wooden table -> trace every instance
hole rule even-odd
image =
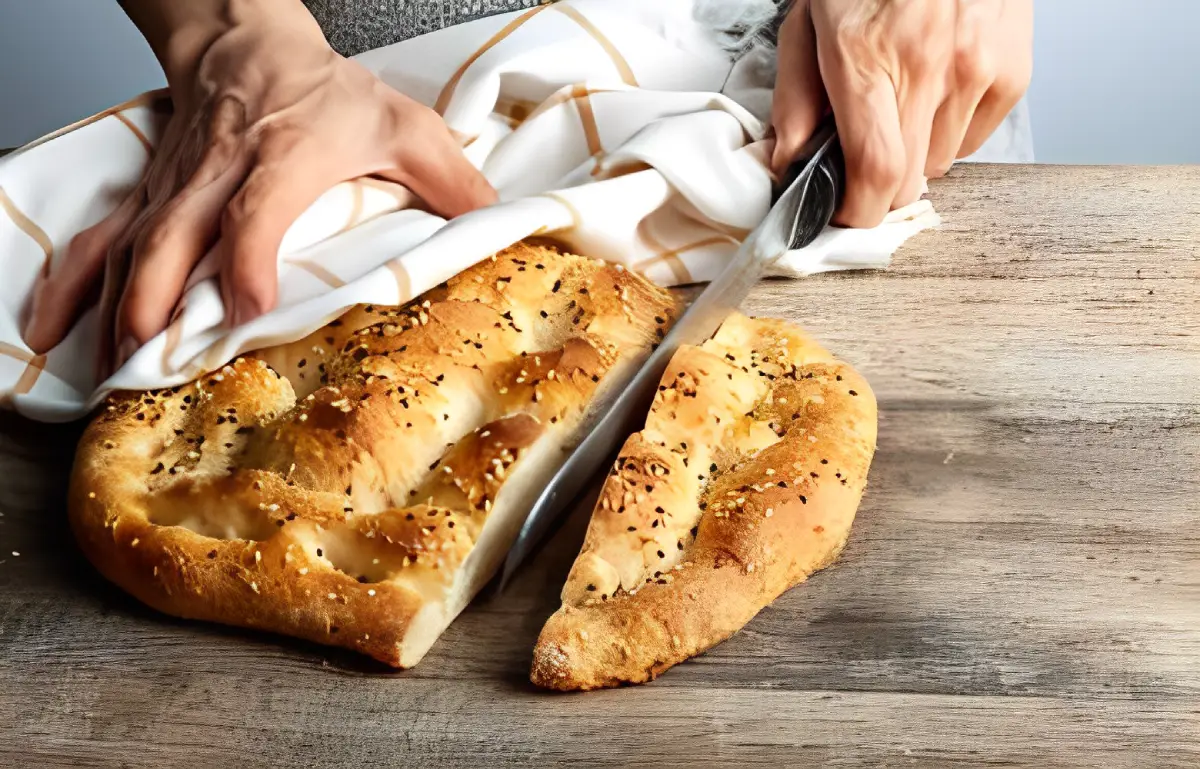
[[[164,618],[108,586],[88,567],[68,537],[62,500],[76,429],[0,421],[0,765],[71,761],[139,766],[388,764],[498,766],[580,760],[584,765],[789,764],[984,764],[1197,766],[1200,757],[1200,168],[981,167],[959,167],[931,191],[946,224],[909,242],[889,271],[763,284],[748,302],[753,313],[792,317],[861,369],[874,385],[881,407],[880,442],[867,495],[841,563],[783,597],[725,645],[643,687],[566,696],[541,693],[526,683],[531,647],[577,549],[587,511],[562,529],[510,592],[467,610],[417,669],[397,675],[349,655],[271,637]]]

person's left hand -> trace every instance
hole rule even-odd
[[[796,0],[780,30],[778,73],[771,118],[777,139],[772,161],[772,171],[781,176],[831,107],[834,114],[846,164],[846,192],[835,222],[849,227],[876,227],[888,212],[919,199],[927,178],[942,176],[956,159],[974,153],[995,130],[1027,90],[1032,69],[1032,0]]]

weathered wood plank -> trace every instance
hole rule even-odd
[[[401,762],[448,765],[537,765],[568,760],[607,765],[822,763],[1195,766],[1200,759],[1200,380],[1200,168],[964,167],[932,188],[946,224],[911,241],[888,272],[763,283],[747,303],[750,312],[797,319],[869,378],[881,405],[880,445],[867,495],[841,563],[776,602],[731,641],[645,687],[564,697],[536,692],[525,682],[530,651],[578,546],[588,510],[583,506],[504,596],[476,602],[416,670],[397,674],[346,654],[281,639],[162,618],[99,580],[70,544],[61,499],[77,427],[49,427],[0,418],[0,763],[71,761],[135,765]]]

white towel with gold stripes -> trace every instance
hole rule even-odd
[[[693,18],[694,0],[567,0],[527,12],[491,17],[363,54],[357,58],[390,85],[442,111],[451,128],[472,139],[464,150],[499,191],[501,203],[450,222],[402,205],[409,198],[400,187],[369,179],[346,182],[328,191],[291,227],[279,252],[279,308],[236,329],[223,326],[224,310],[208,259],[202,261],[170,325],[105,382],[94,381],[96,310],[87,313],[61,344],[45,356],[33,356],[20,337],[29,297],[37,275],[63,253],[74,235],[107,215],[137,182],[163,125],[162,94],[149,94],[58,132],[0,160],[0,399],[34,419],[57,421],[81,417],[113,389],[147,390],[186,382],[243,352],[303,337],[356,303],[401,304],[526,235],[548,234],[581,253],[625,264],[664,286],[711,280],[769,208],[771,181],[764,165],[769,149],[762,108],[769,103],[772,73],[749,56],[733,66],[714,35]],[[796,277],[829,270],[881,267],[904,240],[938,220],[927,202],[895,213],[882,227],[868,231],[828,230],[814,246],[785,258],[778,273]]]

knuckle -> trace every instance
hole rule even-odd
[[[434,110],[427,106],[415,102],[411,103],[398,105],[397,109],[404,111],[406,119],[416,131],[445,131],[445,124],[441,116]]]
[[[145,343],[156,335],[160,329],[154,327],[154,322],[144,303],[135,290],[126,296],[120,304],[117,314],[119,327],[124,330],[125,334],[132,336],[140,343]]]
[[[222,211],[220,221],[220,227],[222,234],[233,239],[235,244],[244,223],[249,218],[244,193],[239,193],[232,198]]]
[[[104,223],[100,223],[80,232],[73,237],[68,248],[68,258],[73,260],[78,259],[89,261],[94,258],[101,257],[106,253],[112,240],[105,231]]]
[[[973,90],[986,90],[995,80],[996,70],[994,62],[991,56],[978,46],[965,45],[957,48],[954,55],[954,66],[956,78],[961,87]]]
[[[894,190],[902,183],[906,170],[903,147],[889,147],[884,141],[867,146],[855,163],[858,181],[878,190]]]
[[[165,247],[170,237],[172,229],[169,220],[169,216],[159,214],[149,221],[137,231],[133,239],[133,249],[135,261],[143,259],[159,252]]]
[[[867,27],[863,20],[853,15],[848,16],[838,20],[834,28],[834,36],[838,50],[850,58],[858,58],[868,51],[870,40]]]
[[[1009,97],[1018,98],[1026,92],[1031,82],[1033,68],[1032,53],[1012,58],[1008,67],[996,77],[996,85]]]

